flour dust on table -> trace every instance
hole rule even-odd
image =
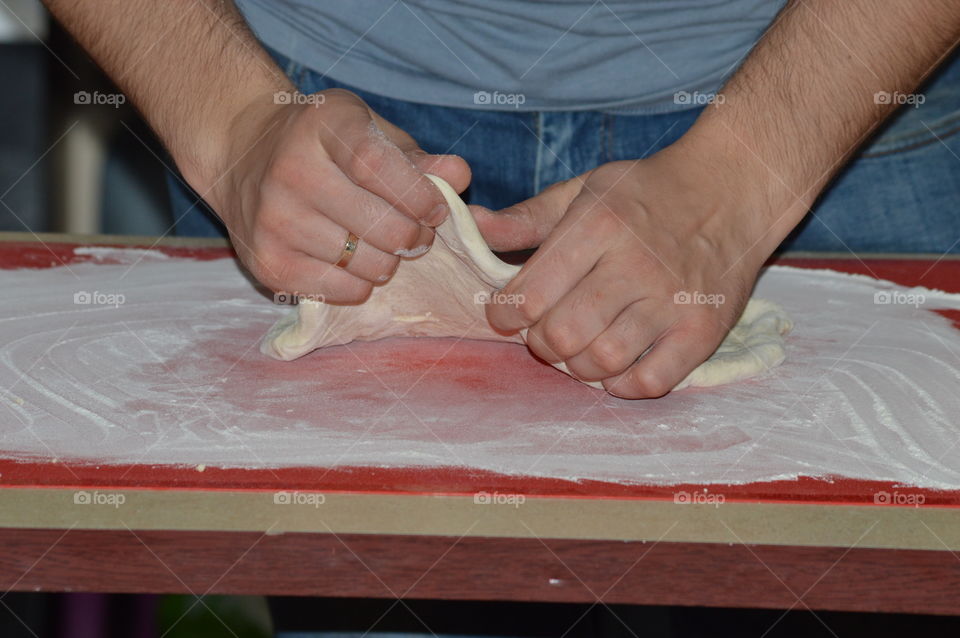
[[[269,303],[271,293],[255,287],[233,259],[154,258],[117,250],[121,264],[104,250],[93,261],[52,268],[4,270],[0,280],[0,356],[0,458],[60,460],[94,464],[167,464],[190,468],[375,467],[487,471],[509,475],[640,484],[740,484],[807,476],[886,481],[932,488],[960,488],[960,334],[945,313],[960,311],[960,296],[834,272],[772,267],[761,273],[755,294],[788,308],[797,325],[785,343],[789,355],[781,365],[754,378],[719,387],[686,389],[652,401],[625,401],[571,380],[514,343],[448,338],[397,338],[327,347],[290,362],[274,360],[256,351],[261,336],[290,309]]]

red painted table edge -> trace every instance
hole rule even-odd
[[[88,591],[138,593],[245,594],[422,599],[550,601],[554,602],[736,607],[943,614],[955,614],[960,606],[954,593],[960,580],[952,559],[937,551],[687,543],[652,543],[514,538],[469,538],[344,534],[287,534],[269,537],[257,532],[173,532],[110,530],[0,530],[0,541],[11,566],[30,569],[0,570],[0,586],[6,591]]]

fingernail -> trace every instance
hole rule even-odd
[[[424,254],[429,250],[430,246],[428,243],[408,250],[406,249],[399,249],[393,254],[405,258],[413,258],[418,257]]]
[[[451,211],[446,204],[438,204],[432,211],[428,217],[428,224],[432,226],[438,225],[444,221]]]

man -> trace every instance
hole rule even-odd
[[[922,95],[914,88],[945,61],[960,36],[960,4],[953,0],[799,0],[783,3],[752,0],[635,1],[432,0],[329,2],[306,0],[242,0],[239,11],[230,1],[46,0],[49,7],[138,106],[168,148],[186,181],[222,219],[245,266],[268,287],[323,295],[331,302],[358,303],[391,277],[401,258],[425,250],[448,210],[424,173],[434,173],[462,192],[470,185],[476,220],[494,250],[540,247],[505,291],[524,304],[487,306],[488,319],[504,332],[528,328],[530,348],[548,362],[563,361],[581,379],[600,380],[613,395],[632,398],[661,396],[711,354],[740,313],[763,262],[796,229],[843,165],[856,157],[814,209],[815,219],[795,235],[790,246],[821,249],[954,251],[960,234],[960,145],[952,134],[960,123],[957,66],[952,61]],[[673,303],[680,291],[705,293],[726,300],[721,306]],[[879,123],[900,105],[905,110],[885,133],[856,155]]]

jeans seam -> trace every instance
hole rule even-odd
[[[605,113],[601,115],[599,137],[600,137],[601,163],[611,162],[612,153],[611,151],[612,145],[612,117]]]
[[[535,119],[535,128],[537,141],[534,170],[533,175],[533,195],[539,193],[540,189],[541,171],[543,147],[545,143],[543,140],[543,112],[538,111],[533,114]]]
[[[295,84],[296,88],[299,90],[303,83],[303,78],[305,67],[294,59],[284,54],[261,42],[261,46],[266,50],[269,56],[273,59],[277,66],[288,79]],[[285,64],[281,65],[279,58],[285,59]]]
[[[305,85],[305,67],[291,58],[283,71],[290,81],[295,85],[298,90]]]
[[[960,132],[960,123],[952,128],[941,132],[930,131],[933,137],[927,137],[923,139],[919,139],[911,143],[901,145],[897,145],[877,150],[864,152],[858,157],[865,158],[875,158],[888,156],[910,151],[941,142],[945,139],[951,137]]]

